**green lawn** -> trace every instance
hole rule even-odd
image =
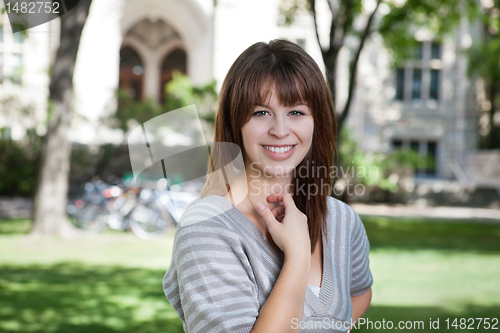
[[[30,239],[24,235],[32,225],[30,220],[0,221],[0,332],[183,332],[181,322],[166,300],[162,290],[162,279],[170,261],[173,234],[158,241],[143,241],[128,233],[107,232],[87,238],[64,240],[54,238]],[[377,321],[392,321],[395,327],[399,321],[423,321],[424,329],[413,330],[419,332],[446,331],[446,318],[500,318],[500,225],[475,224],[363,217],[371,245],[370,264],[374,280],[372,305],[364,317],[377,325]],[[411,329],[370,329],[365,326],[356,332],[386,331],[403,332]],[[440,319],[440,329],[429,330],[429,321]],[[500,322],[496,330],[474,329],[474,332],[500,331]],[[467,331],[452,328],[451,331]]]
[[[372,303],[364,318],[373,322],[392,321],[394,326],[393,330],[376,329],[376,325],[368,327],[366,323],[355,332],[379,332],[410,331],[427,332],[446,331],[446,319],[449,317],[450,331],[469,331],[451,326],[455,318],[465,318],[471,332],[490,332],[500,330],[500,322],[495,330],[478,327],[479,321],[470,318],[500,318],[500,225],[456,222],[428,221],[409,219],[392,219],[376,217],[362,217],[370,242],[370,265],[374,279]],[[423,321],[424,329],[395,329],[400,321],[410,321],[413,326],[415,321]],[[439,329],[429,329],[431,317],[433,321],[439,320]]]

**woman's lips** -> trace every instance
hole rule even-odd
[[[296,145],[297,144],[294,144],[291,149],[290,149],[286,152],[281,153],[277,152],[273,152],[265,148],[264,145],[261,145],[262,148],[266,153],[269,157],[275,160],[284,160],[290,157],[293,153],[295,149]],[[288,147],[292,145],[290,145],[282,145],[278,146],[267,146],[270,147],[277,147],[275,148]]]

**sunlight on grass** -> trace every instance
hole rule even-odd
[[[457,309],[468,304],[490,306],[500,305],[500,287],[499,283],[500,269],[500,254],[496,255],[469,253],[460,253],[432,250],[405,251],[387,250],[373,250],[370,255],[370,264],[374,280],[372,305],[403,306],[434,306],[438,305],[444,308]]]
[[[162,281],[164,270],[85,265],[74,263],[61,263],[53,265],[40,265],[20,266],[2,265],[0,276],[0,319],[0,331],[15,332],[106,332],[114,331],[121,332],[182,332],[182,324],[163,294]]]
[[[182,323],[162,292],[162,279],[170,263],[174,231],[160,240],[146,242],[127,232],[107,232],[78,239],[40,238],[33,239],[25,236],[33,223],[29,220],[0,221],[0,332],[127,332],[134,333],[183,332]],[[442,324],[446,318],[500,317],[500,226],[483,224],[362,217],[370,242],[370,265],[374,279],[372,304],[364,317],[373,321],[385,319],[395,322],[402,320],[423,320],[428,326],[430,318],[440,318]],[[372,333],[373,329],[360,328],[353,331]],[[430,327],[426,326],[418,332],[431,332]],[[489,332],[479,329],[474,332]]]
[[[170,234],[158,240],[150,241],[141,240],[131,233],[105,233],[93,235],[78,239],[63,239],[51,237],[31,239],[21,235],[0,235],[0,264],[51,264],[68,261],[75,261],[88,264],[105,265],[116,265],[130,267],[161,268],[166,270],[170,264],[171,252],[173,245],[173,229]]]

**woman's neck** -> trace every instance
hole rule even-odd
[[[271,203],[267,202],[267,197],[272,194],[293,193],[293,183],[292,185],[293,174],[291,173],[281,176],[273,176],[265,174],[261,171],[256,171],[251,168],[246,168],[246,182],[244,177],[237,177],[232,181],[231,188],[228,198],[244,214],[257,216],[259,215],[256,209],[257,203],[262,202],[272,209],[282,204],[280,203]]]

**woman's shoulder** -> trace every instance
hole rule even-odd
[[[202,240],[212,239],[232,243],[233,245],[239,243],[240,237],[235,228],[229,211],[234,208],[230,203],[223,198],[217,195],[211,195],[196,199],[192,202],[188,206],[181,217],[176,228],[174,240],[174,245],[180,242],[185,242],[188,240]]]
[[[189,226],[198,223],[207,221],[214,222],[222,222],[224,218],[227,218],[228,212],[234,207],[222,197],[217,195],[210,195],[195,199],[194,201],[190,203],[182,215],[178,223],[181,228]]]
[[[328,218],[327,220],[334,224],[339,226],[342,225],[347,226],[351,230],[356,229],[363,226],[362,222],[358,214],[347,204],[329,195],[327,199],[328,211]]]

